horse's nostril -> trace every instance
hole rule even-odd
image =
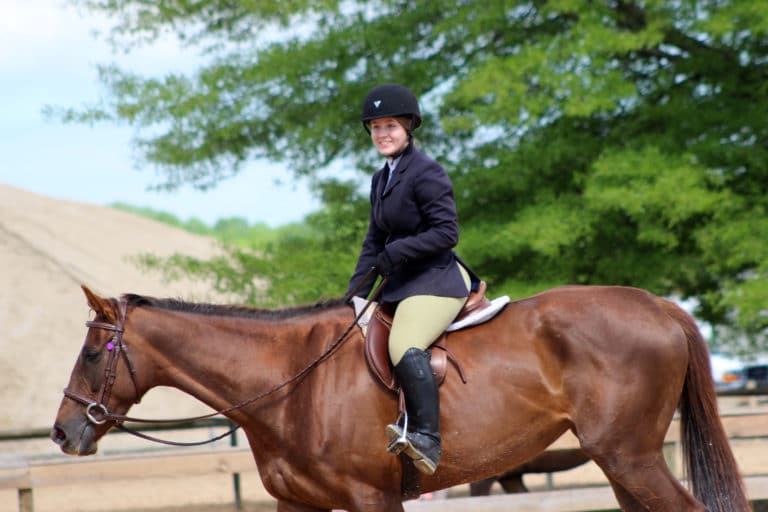
[[[56,426],[53,429],[51,438],[52,437],[54,441],[60,443],[66,440],[66,433],[60,427]]]

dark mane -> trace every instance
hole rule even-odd
[[[300,317],[309,314],[316,313],[335,308],[346,304],[342,298],[331,299],[313,304],[277,309],[262,309],[241,305],[230,305],[187,302],[179,299],[169,298],[158,298],[133,294],[124,294],[123,296],[127,301],[129,307],[149,307],[173,311],[185,312],[203,315],[237,317],[264,320],[280,320]]]

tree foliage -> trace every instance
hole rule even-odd
[[[115,17],[115,44],[128,47],[169,31],[210,55],[209,63],[192,76],[140,77],[112,66],[100,69],[109,100],[94,107],[64,111],[64,119],[128,121],[138,127],[137,143],[147,162],[159,165],[169,187],[188,182],[204,188],[239,171],[246,161],[262,156],[289,163],[296,174],[316,177],[324,208],[307,219],[308,232],[273,244],[265,272],[296,290],[292,300],[342,291],[367,220],[364,186],[321,176],[331,163],[342,161],[366,174],[379,163],[358,123],[359,102],[370,87],[389,80],[408,84],[422,99],[425,121],[417,142],[445,165],[454,179],[462,226],[461,254],[490,282],[492,291],[521,295],[564,283],[632,285],[699,301],[699,317],[748,335],[749,343],[766,345],[768,310],[768,8],[762,0],[612,0],[454,1],[212,0],[83,0],[75,2]]]

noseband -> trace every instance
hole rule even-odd
[[[122,355],[129,371],[135,394],[134,403],[139,403],[139,393],[135,378],[136,373],[128,355],[126,346],[123,341],[124,326],[127,308],[127,301],[122,297],[119,302],[119,316],[117,325],[104,322],[90,321],[85,322],[87,327],[108,330],[115,333],[112,339],[107,343],[106,347],[109,355],[105,369],[104,379],[96,401],[66,388],[63,392],[65,396],[85,406],[87,419],[95,425],[101,425],[109,421],[119,423],[123,420],[117,415],[110,413],[107,406],[116,378],[118,361]]]

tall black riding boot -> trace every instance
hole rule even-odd
[[[409,348],[394,369],[394,373],[404,394],[408,419],[406,439],[407,443],[402,450],[414,460],[414,465],[422,472],[430,475],[435,472],[441,455],[441,440],[439,428],[439,393],[430,364],[428,353],[417,348]],[[402,436],[402,426],[395,424],[387,425],[387,435],[392,442]]]

